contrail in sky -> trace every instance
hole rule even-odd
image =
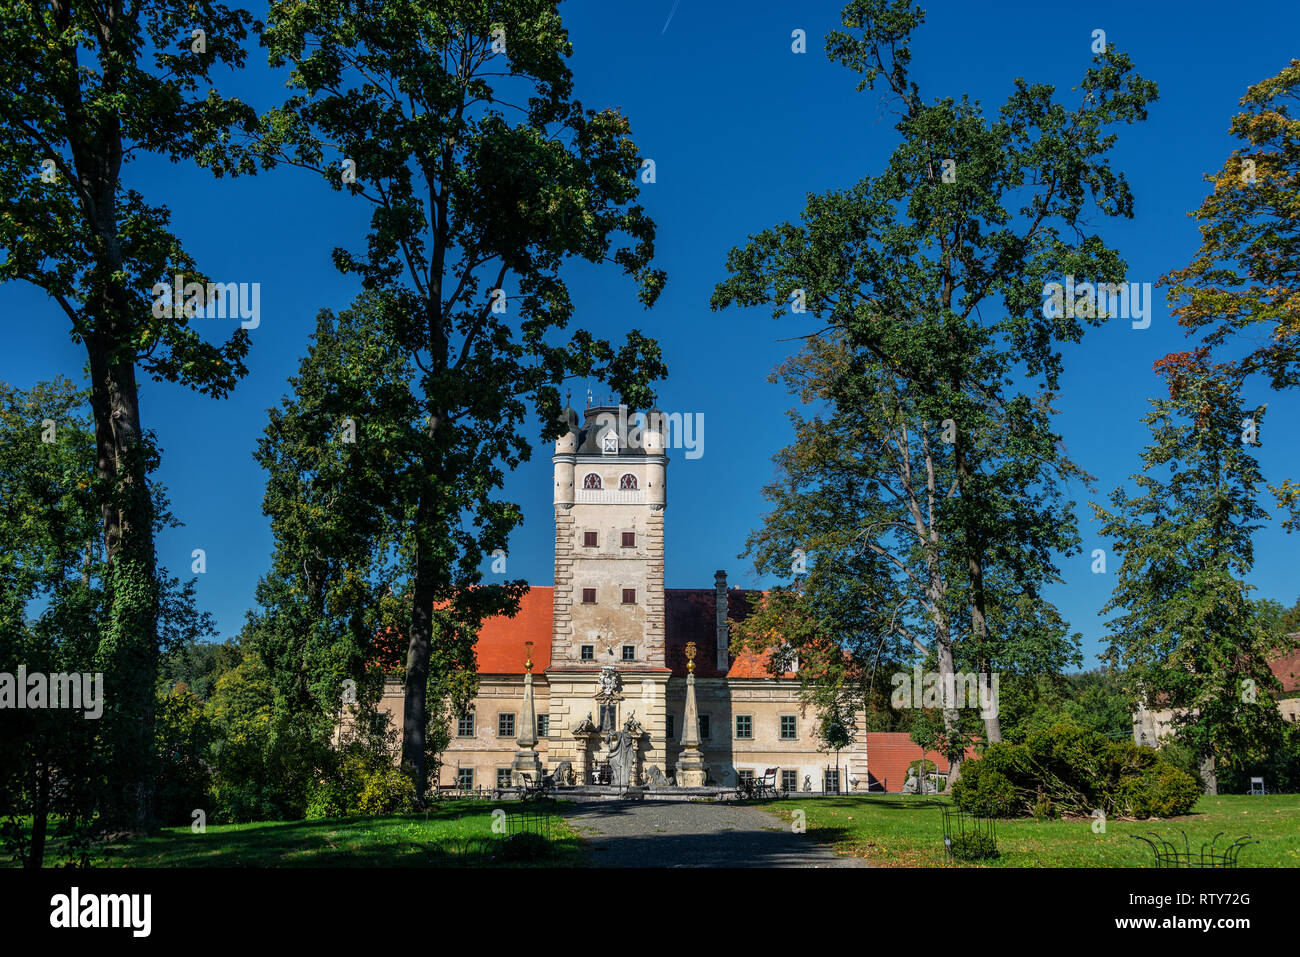
[[[666,32],[672,18],[680,4],[681,0],[675,0],[674,4],[666,21],[663,30],[661,31],[661,35]]]

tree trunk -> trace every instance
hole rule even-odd
[[[49,809],[50,769],[48,763],[41,761],[37,772],[36,789],[36,798],[33,810],[33,819],[31,844],[25,863],[26,868],[39,869],[43,864],[45,851]]]
[[[412,770],[415,781],[417,803],[422,805],[425,799],[427,782],[426,765],[427,689],[433,630],[432,616],[434,592],[433,570],[424,536],[428,534],[431,526],[427,498],[423,498],[417,510],[417,540],[412,588],[412,610],[404,695],[402,762]]]
[[[1213,755],[1207,755],[1202,757],[1200,764],[1200,771],[1204,785],[1204,795],[1217,796],[1218,792],[1217,785],[1216,763]]]
[[[98,475],[105,481],[107,499],[102,506],[107,574],[107,618],[99,644],[99,663],[109,684],[106,699],[110,768],[118,784],[110,792],[105,821],[148,831],[153,824],[154,689],[158,663],[158,627],[159,601],[153,534],[153,508],[148,485],[146,451],[143,447],[134,364],[119,357],[115,303],[108,302],[121,296],[104,296],[102,326],[86,336],[92,387],[91,401],[95,424]]]
[[[960,727],[959,713],[949,692],[954,689],[955,679],[954,657],[950,635],[940,636],[937,642],[937,661],[939,672],[939,683],[943,699],[943,720],[947,741],[953,741]],[[961,768],[964,758],[964,750],[954,751],[945,746],[946,756],[950,767],[948,781],[948,789],[959,780],[961,775]]]
[[[971,592],[970,606],[972,634],[982,662],[987,651],[987,635],[986,600],[983,585],[983,553],[970,526],[969,515],[964,509],[966,520],[965,534],[968,553],[967,561]],[[969,464],[959,434],[954,450],[954,462],[959,486],[964,497],[970,475]],[[983,717],[987,742],[991,744],[1002,742],[999,717],[995,714]],[[954,383],[954,389],[958,387],[960,383]]]

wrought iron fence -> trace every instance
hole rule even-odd
[[[1211,842],[1202,842],[1199,852],[1192,850],[1185,831],[1180,831],[1183,837],[1184,845],[1182,849],[1162,836],[1152,831],[1149,838],[1142,835],[1128,835],[1133,839],[1145,842],[1153,851],[1156,868],[1236,868],[1239,854],[1245,846],[1260,843],[1249,835],[1240,836],[1230,844],[1220,848],[1216,846],[1219,838],[1224,836],[1224,832],[1219,832]]]
[[[942,809],[943,843],[949,861],[976,861],[998,856],[996,822],[994,818],[962,811],[945,805]]]

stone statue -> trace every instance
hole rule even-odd
[[[605,695],[613,695],[618,693],[621,688],[621,678],[616,668],[612,666],[605,666],[601,668],[600,680],[600,694]]]
[[[573,727],[572,731],[575,736],[590,734],[595,734],[598,730],[592,720],[592,713],[588,711],[585,719]]]
[[[918,784],[916,773],[916,769],[909,767],[907,771],[907,777],[902,789],[901,793],[906,794],[917,794]]]
[[[572,767],[571,762],[564,760],[559,763],[549,777],[553,784],[557,786],[566,786],[573,784],[574,774]]]
[[[624,730],[630,734],[635,738],[638,738],[644,734],[644,729],[640,723],[635,719],[635,713],[633,710],[629,715],[624,725]]]
[[[811,775],[805,775],[803,784],[803,788],[802,788],[804,792],[812,792]]]
[[[937,789],[927,778],[922,778],[918,779],[916,767],[909,767],[906,781],[902,789],[902,793],[907,794],[931,794],[936,793]]]
[[[650,765],[647,769],[646,775],[649,787],[654,788],[666,787],[669,786],[669,782],[657,765]]]
[[[609,753],[608,762],[611,773],[611,784],[617,787],[627,787],[631,784],[636,744],[632,734],[626,730],[618,730],[607,735],[605,741]]]

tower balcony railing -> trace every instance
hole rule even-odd
[[[645,504],[647,500],[645,490],[624,490],[608,489],[596,490],[580,489],[575,491],[575,502],[581,504]]]

